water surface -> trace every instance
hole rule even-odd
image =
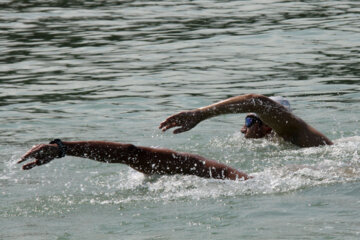
[[[358,239],[360,234],[359,166],[360,68],[359,54],[360,44],[360,5],[358,1],[206,1],[39,1],[1,1],[0,6],[0,125],[1,149],[0,156],[1,216],[0,239],[287,239]],[[68,157],[25,172],[14,162],[33,145],[48,142],[54,138],[69,140],[102,140],[131,143],[144,146],[162,147],[199,154],[233,166],[254,176],[253,180],[242,182],[209,180],[190,176],[162,176],[146,177],[126,166],[105,164],[83,159]],[[181,110],[197,108],[233,96],[247,93],[285,96],[290,100],[294,113],[328,136],[335,144],[331,146],[303,149],[287,144],[262,140],[245,140],[240,132],[245,114],[221,116],[202,123],[189,132],[178,135],[159,132],[158,126],[166,117]]]

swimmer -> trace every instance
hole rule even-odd
[[[263,138],[272,135],[276,135],[291,143],[300,147],[310,147],[334,144],[327,137],[308,124],[303,120],[292,113],[289,102],[284,97],[267,97],[262,95],[252,94],[248,94],[227,99],[211,105],[188,111],[184,111],[171,116],[161,123],[159,128],[165,131],[171,128],[178,127],[173,133],[178,134],[189,130],[193,128],[202,121],[217,116],[224,114],[245,113],[249,113],[245,119],[245,123],[241,130],[246,138]]]
[[[252,177],[224,164],[190,153],[177,152],[169,149],[165,149],[137,146],[130,144],[117,143],[113,142],[95,141],[63,142],[58,138],[48,144],[41,144],[35,146],[22,156],[18,163],[21,163],[33,157],[35,161],[25,164],[22,169],[27,170],[48,163],[56,158],[67,156],[86,158],[101,162],[125,164],[140,172],[149,175],[155,174],[166,175],[172,175],[176,174],[191,175],[207,178],[235,180],[246,180]],[[227,99],[208,106],[172,115],[160,124],[159,128],[165,131],[171,128],[178,127],[173,133],[180,133],[190,130],[202,121],[222,114],[239,113],[249,113],[245,119],[245,124],[241,130],[246,138],[262,138],[274,134],[300,147],[309,147],[333,144],[328,138],[291,112],[290,105],[286,99],[277,97],[270,98],[262,95],[248,94]]]

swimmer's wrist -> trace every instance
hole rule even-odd
[[[49,144],[57,144],[59,150],[57,158],[61,158],[66,156],[67,150],[67,146],[65,145],[64,144],[61,140],[62,139],[56,139],[52,140]]]
[[[216,111],[215,111],[216,109],[211,108],[207,107],[204,107],[196,109],[197,116],[201,121],[204,120],[205,120],[212,117],[216,115]]]

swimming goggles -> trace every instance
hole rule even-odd
[[[248,129],[249,128],[254,124],[257,122],[261,124],[262,124],[262,122],[258,117],[250,115],[251,116],[247,116],[245,119],[245,125]]]

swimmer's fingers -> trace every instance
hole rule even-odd
[[[173,115],[168,118],[160,124],[159,129],[162,129],[160,130],[165,131],[169,129],[174,127],[181,126],[182,123],[181,116],[178,116],[182,113],[174,115]]]
[[[176,129],[172,132],[175,134],[181,133],[187,131],[189,131],[184,128],[179,128],[177,129]]]
[[[31,162],[24,165],[22,167],[23,170],[28,170],[36,166],[36,164],[37,166],[36,161],[32,162]]]
[[[172,132],[175,134],[182,133],[188,131],[192,128],[194,127],[190,127],[186,125],[186,126],[179,128],[176,129]]]
[[[43,145],[37,145],[35,146],[34,146],[23,155],[17,163],[18,163],[18,164],[23,162],[29,159],[30,158],[35,158],[38,153],[43,147]]]
[[[159,129],[160,129],[164,132],[171,128],[179,126],[179,125],[176,121],[166,120],[160,124]]]
[[[162,128],[163,133],[164,132],[171,128],[178,127],[180,127],[176,129],[172,132],[175,134],[181,133],[187,131],[191,129],[193,127],[189,127],[189,124],[185,123],[181,124],[175,123],[171,123],[173,124],[166,125],[166,126]]]
[[[34,161],[26,164],[22,166],[22,169],[25,170],[29,170],[36,166],[44,165],[45,164],[51,161],[54,158],[48,158],[46,159],[37,159]]]
[[[175,134],[187,131],[188,130],[190,130],[185,127],[187,126],[182,126],[181,124],[173,123],[167,125],[159,128],[164,132],[171,128],[177,127],[181,127],[176,129],[172,132]]]

